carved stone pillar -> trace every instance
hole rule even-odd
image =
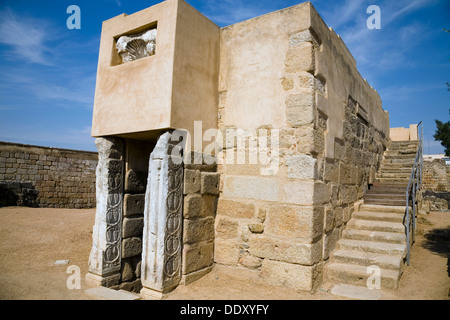
[[[181,279],[182,228],[182,214],[183,192],[182,188],[183,176],[183,167],[182,158],[176,155],[180,154],[177,146],[171,143],[171,133],[165,133],[160,137],[154,150],[150,155],[149,166],[149,173],[145,199],[144,222],[141,279],[143,287],[140,294],[145,298],[161,299],[167,293],[175,288],[179,283]]]
[[[87,284],[91,286],[99,285],[109,287],[113,286],[118,284],[120,279],[121,259],[122,221],[123,199],[123,145],[120,140],[113,138],[97,138],[95,141],[99,155],[99,159],[96,171],[96,209],[95,224],[93,230],[93,244],[89,259],[89,272],[86,277]]]

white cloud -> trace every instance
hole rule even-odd
[[[44,20],[21,16],[20,19],[11,9],[7,8],[0,12],[0,43],[4,44],[10,47],[10,50],[8,54],[8,59],[20,58],[32,63],[47,65],[52,65],[49,58],[51,51],[45,44],[49,39],[49,35],[47,31],[48,23]]]

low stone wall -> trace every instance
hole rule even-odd
[[[185,164],[183,189],[184,195],[183,218],[183,229],[182,278],[181,282],[184,286],[197,280],[212,270],[214,262],[215,217],[219,192],[219,186],[220,176],[217,172],[217,164],[207,164],[203,161],[195,164],[194,157],[199,153],[191,153],[191,164]]]
[[[0,206],[23,205],[53,208],[91,208],[96,206],[95,191],[95,173],[97,162],[97,153],[93,152],[81,151],[35,146],[4,142],[0,142]]]
[[[423,166],[423,185],[422,189],[424,190],[423,197],[423,207],[427,212],[434,211],[446,211],[449,209],[450,191],[450,166],[446,165],[444,160],[440,159],[437,159],[430,161],[425,160]]]

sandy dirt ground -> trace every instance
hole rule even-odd
[[[0,300],[89,300],[83,291],[87,289],[84,279],[87,269],[89,254],[92,242],[92,229],[94,221],[95,209],[77,210],[10,207],[0,209]],[[450,300],[450,268],[449,264],[450,254],[450,213],[436,213],[419,218],[418,232],[411,256],[411,265],[405,270],[397,291],[382,291],[383,295],[382,299],[397,300],[417,299],[422,300]],[[259,281],[257,274],[250,272],[222,266],[215,266],[214,270],[203,278],[187,286],[180,286],[169,295],[167,299],[184,300],[327,300],[343,299],[321,289],[314,294],[297,292],[287,288],[265,285]],[[75,273],[66,273],[69,266],[79,266],[81,281],[81,289],[68,289],[67,282],[71,283]],[[69,260],[69,264],[60,266],[55,265],[56,260]]]

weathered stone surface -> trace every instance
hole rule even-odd
[[[219,190],[220,174],[217,173],[203,172],[201,174],[201,193],[204,194],[218,195],[219,194]]]
[[[281,202],[302,205],[314,205],[314,184],[313,180],[305,180],[303,181],[295,181],[297,182],[290,181],[282,185],[282,189]]]
[[[259,268],[262,264],[262,259],[258,258],[247,253],[240,257],[239,262],[242,265],[248,268],[254,269]]]
[[[323,224],[323,211],[322,207],[312,207],[281,205],[268,207],[267,212],[266,231],[275,235],[286,236],[294,238],[299,238],[307,240],[314,239],[322,234]]]
[[[219,198],[218,203],[217,214],[221,215],[225,215],[237,218],[250,218],[254,217],[255,213],[255,207],[254,203],[250,202],[242,201],[238,201]]]
[[[193,243],[203,241],[209,241],[214,239],[214,217],[208,217],[204,218],[191,220],[187,219],[184,220],[183,229],[183,241],[186,245],[186,243]]]
[[[184,173],[184,183],[183,190],[184,194],[195,193],[199,193],[201,189],[201,172],[198,170],[185,170]]]
[[[141,239],[137,237],[132,238],[123,239],[122,242],[122,258],[126,258],[136,256],[141,254],[142,250],[142,241]]]
[[[122,261],[121,280],[121,282],[127,282],[131,281],[135,278],[135,274],[133,269],[131,265],[128,261]]]
[[[279,186],[276,178],[264,177],[229,176],[223,176],[224,182],[224,188],[223,195],[227,198],[247,199],[251,199],[271,201],[277,201],[278,199]]]
[[[89,259],[89,272],[95,275],[103,276],[105,274],[119,273],[121,266],[121,252],[123,249],[121,246],[121,237],[123,201],[123,163],[122,158],[123,146],[121,140],[110,138],[99,138],[95,140],[99,153],[99,160],[96,172],[96,194],[97,204],[95,220],[95,224],[93,230],[93,244]]]
[[[294,127],[296,127],[313,123],[315,119],[315,95],[313,90],[309,89],[303,89],[303,92],[300,94],[295,94],[289,95],[286,101],[286,118],[289,123]]]
[[[225,217],[217,217],[218,221],[216,228],[216,237],[219,238],[229,239],[238,237],[238,230],[239,226],[238,222],[229,218]]]
[[[164,133],[159,138],[149,160],[149,175],[145,199],[144,222],[144,231],[143,235],[141,277],[144,292],[154,291],[161,295],[178,285],[181,279],[181,252],[183,219],[182,218],[183,194],[183,167],[182,158],[174,156],[172,137],[171,133]],[[192,228],[187,227],[184,231],[188,231]]]
[[[294,87],[294,81],[293,79],[283,78],[282,83],[283,89],[287,91],[290,90],[292,90]]]
[[[260,234],[264,232],[264,224],[262,223],[253,223],[248,225],[249,230],[253,233]]]
[[[312,43],[308,42],[302,42],[297,45],[289,48],[286,55],[285,66],[285,71],[288,73],[295,73],[303,71],[314,72],[314,49]]]
[[[143,232],[144,221],[144,217],[138,217],[136,218],[124,218],[123,221],[123,225],[122,236],[123,238],[127,238],[141,236]]]
[[[315,285],[321,277],[321,270],[317,265],[311,266],[305,266],[266,259],[263,260],[261,270],[261,276],[270,284],[282,286],[302,291],[312,291]]]
[[[145,199],[145,195],[143,194],[125,194],[124,199],[124,217],[127,217],[135,215],[143,215],[144,213]]]
[[[214,216],[216,209],[216,204],[217,200],[215,196],[209,195],[192,194],[188,194],[184,199],[183,215],[185,219],[190,219],[201,218],[210,216]]]
[[[128,193],[137,193],[141,194],[145,193],[146,188],[147,176],[147,172],[141,172],[139,171],[137,172],[133,170],[128,170],[125,176],[125,192]]]
[[[311,265],[319,261],[322,256],[322,242],[320,241],[312,244],[305,242],[298,242],[288,238],[277,238],[272,236],[262,235],[255,235],[249,238],[248,244],[249,248],[248,249],[249,253],[257,257],[291,263],[306,265]]]
[[[304,155],[296,155],[294,156],[288,156],[286,159],[286,164],[288,168],[288,178],[305,179],[313,179],[317,177],[316,159],[310,156]]]
[[[239,246],[237,242],[233,240],[223,239],[215,239],[214,257],[214,261],[217,263],[227,265],[237,265],[239,258]]]
[[[197,271],[203,269],[212,265],[214,260],[214,245],[212,242],[201,245],[185,245],[183,248],[182,258],[183,260],[183,269],[182,273],[186,274]]]
[[[339,239],[339,228],[338,230],[337,228],[332,231],[328,233],[324,236],[323,247],[323,257],[324,259],[328,259],[331,253],[334,249],[336,246],[337,242]]]

